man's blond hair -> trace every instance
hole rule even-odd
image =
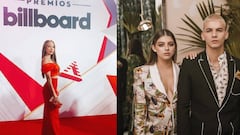
[[[221,21],[224,25],[225,26],[225,30],[227,30],[227,24],[223,17],[220,15],[216,14],[212,14],[208,16],[204,19],[203,24],[203,30],[205,27],[205,25],[208,21],[217,20]]]

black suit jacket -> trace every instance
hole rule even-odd
[[[225,97],[221,107],[218,103],[217,95],[215,86],[213,78],[207,58],[205,50],[197,56],[194,60],[184,59],[180,71],[178,85],[178,91],[177,114],[177,135],[239,135],[240,125],[240,81],[234,75],[240,68],[240,60],[232,56],[227,53],[228,70],[229,79]]]

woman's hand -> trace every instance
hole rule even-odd
[[[191,59],[191,60],[195,59],[198,53],[196,52],[190,52],[184,57],[187,59]]]
[[[56,97],[52,96],[49,101],[53,103],[55,106],[60,108],[62,105],[63,104],[59,101],[58,97]]]

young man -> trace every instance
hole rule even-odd
[[[227,25],[224,19],[220,15],[212,14],[205,19],[203,23],[203,30],[201,36],[206,44],[206,49],[193,60],[188,59],[184,59],[181,68],[179,76],[178,87],[177,117],[177,135],[240,135],[240,80],[235,77],[236,72],[240,69],[240,60],[232,56],[224,50],[224,43],[228,36]]]

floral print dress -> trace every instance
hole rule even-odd
[[[134,107],[135,111],[134,128],[134,134],[137,135],[172,135],[176,134],[176,116],[177,86],[178,76],[179,72],[179,68],[177,64],[173,63],[174,83],[174,97],[172,103],[168,100],[167,95],[162,82],[159,75],[158,69],[156,64],[152,65],[146,65],[138,67],[134,69],[134,82],[133,86],[134,94]]]

